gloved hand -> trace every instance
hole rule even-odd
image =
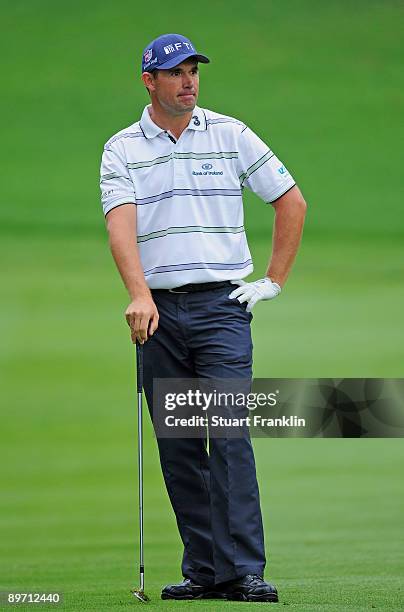
[[[281,288],[277,283],[273,282],[267,277],[248,283],[242,280],[234,280],[229,282],[238,285],[238,288],[232,291],[229,296],[230,299],[237,298],[240,303],[249,302],[246,308],[246,312],[250,312],[257,302],[261,300],[269,300],[274,298],[281,292]]]

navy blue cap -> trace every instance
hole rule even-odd
[[[163,70],[172,68],[189,58],[193,57],[199,62],[206,63],[210,62],[209,58],[204,55],[199,54],[189,39],[179,34],[164,34],[154,40],[144,49],[142,57],[142,73],[146,71],[149,72],[156,69],[161,69]]]

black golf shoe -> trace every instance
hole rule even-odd
[[[228,600],[232,600],[254,602],[278,602],[278,594],[275,586],[263,580],[262,576],[250,574],[238,579],[219,585]]]
[[[222,599],[226,596],[213,586],[203,586],[196,583],[189,578],[185,578],[182,583],[169,585],[163,588],[161,595],[161,599],[189,600],[198,599]]]

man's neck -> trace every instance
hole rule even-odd
[[[161,128],[171,133],[177,140],[188,125],[192,116],[192,111],[189,112],[183,115],[176,116],[167,114],[163,109],[153,106],[149,106],[149,114],[153,122]]]

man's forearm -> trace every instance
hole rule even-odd
[[[107,216],[107,225],[111,251],[121,276],[130,296],[131,301],[125,312],[125,318],[131,330],[131,337],[133,342],[138,342],[142,344],[152,336],[158,327],[159,314],[149,289],[146,283],[137,243],[136,205],[132,204],[126,204],[112,210]]]
[[[278,283],[282,287],[286,281],[298,250],[302,234],[306,209],[306,204],[300,191],[297,187],[284,195],[276,204],[275,209],[275,216],[273,236],[273,246],[271,258],[266,275],[274,282]]]
[[[136,239],[136,207],[132,205],[128,205],[111,211],[107,217],[107,224],[109,235],[109,242],[111,251],[116,264],[122,279],[128,291],[131,300],[133,300],[141,295],[150,295],[150,291],[145,280]]]

